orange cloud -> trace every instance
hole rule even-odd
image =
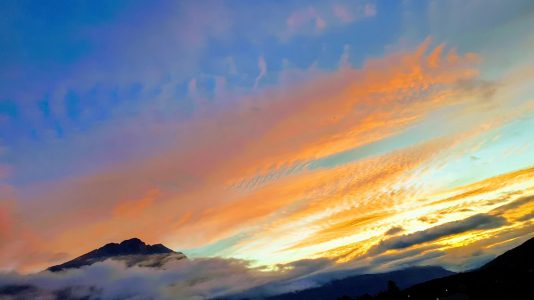
[[[10,234],[12,225],[10,204],[6,201],[0,201],[0,241],[6,240],[8,235]]]
[[[334,72],[315,72],[305,80],[241,99],[234,107],[206,107],[196,116],[184,123],[159,123],[156,132],[164,133],[169,146],[146,158],[108,166],[90,175],[28,187],[21,202],[20,214],[34,233],[48,240],[53,247],[71,257],[105,242],[137,236],[150,243],[165,242],[180,248],[202,246],[244,231],[250,231],[252,236],[267,236],[299,222],[310,224],[315,231],[302,232],[291,238],[280,234],[279,250],[302,242],[308,233],[319,232],[321,241],[328,241],[335,226],[345,232],[350,231],[352,221],[364,216],[350,216],[359,209],[385,209],[392,204],[388,188],[393,188],[406,173],[416,168],[450,143],[433,142],[338,168],[311,171],[305,167],[309,162],[387,138],[422,120],[429,113],[458,102],[463,92],[456,84],[478,75],[474,65],[478,60],[472,55],[442,58],[442,50],[435,49],[429,53],[429,40],[415,50],[397,53],[367,61],[361,69],[346,67]],[[367,203],[354,203],[347,196],[360,194],[368,196]],[[265,179],[244,189],[236,186],[243,182],[249,182],[259,176]],[[29,265],[20,254],[20,265]],[[40,245],[42,250],[54,251],[46,245]],[[79,236],[85,236],[84,242],[79,242]],[[328,214],[333,217],[327,226]]]
[[[449,192],[457,195],[440,201],[435,201],[431,198],[443,198],[440,194],[430,195],[428,199],[421,199],[416,202],[421,214],[413,210],[402,209],[398,212],[376,218],[364,219],[359,222],[338,223],[341,227],[334,226],[330,228],[343,232],[346,227],[355,232],[361,232],[370,228],[375,234],[365,239],[352,243],[348,243],[317,254],[321,257],[330,257],[342,262],[350,261],[351,266],[376,266],[380,269],[388,269],[407,261],[421,258],[429,254],[429,260],[423,260],[422,264],[434,264],[454,266],[459,270],[474,267],[465,263],[473,264],[473,253],[484,254],[481,259],[500,253],[531,236],[532,222],[527,218],[533,214],[533,169],[526,169],[495,177],[455,189]],[[387,244],[394,245],[394,241],[406,240],[406,243],[398,244],[407,249],[384,249],[384,254],[369,253],[368,249],[374,246],[375,250],[385,240],[381,247]],[[437,219],[432,223],[420,224],[427,222],[417,218],[418,215]],[[309,243],[302,246],[312,246],[314,242],[324,242],[314,234]],[[386,230],[394,226],[403,229],[390,234]],[[410,246],[409,241],[414,241],[419,237],[423,240]],[[437,258],[430,255],[436,251],[441,253]],[[402,214],[410,214],[411,218],[403,219]],[[460,194],[456,194],[458,190],[465,191]],[[454,228],[461,228],[461,230],[449,230]],[[477,223],[484,220],[485,224]],[[379,264],[372,263],[381,260]],[[473,223],[471,228],[469,222]]]
[[[143,198],[136,200],[125,201],[118,204],[114,209],[114,216],[121,218],[135,218],[139,216],[152,205],[160,193],[159,189],[156,188],[149,190]]]

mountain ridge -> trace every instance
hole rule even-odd
[[[148,245],[138,238],[131,238],[118,243],[108,243],[101,247],[86,253],[62,264],[51,266],[46,270],[53,272],[57,272],[69,269],[78,268],[89,265],[109,259],[125,260],[130,263],[128,265],[136,264],[143,260],[144,257],[157,255],[163,258],[176,253],[176,258],[180,259],[180,256],[186,257],[183,253],[174,251],[161,244]]]
[[[489,299],[534,299],[534,259],[534,237],[527,240],[520,245],[503,253],[479,268],[449,276],[420,283],[403,290],[389,289],[373,296],[367,295],[357,298],[344,297],[338,299],[374,300],[407,299],[413,300],[440,299],[446,299],[450,300],[457,299],[466,300]]]
[[[233,296],[215,299],[267,299],[271,300],[322,299],[366,300],[413,299],[423,300],[428,299],[469,299],[473,300],[482,299],[534,299],[534,237],[520,245],[503,253],[480,268],[470,271],[447,276],[443,271],[451,273],[440,267],[416,267],[384,273],[355,275],[341,279],[331,280],[317,288],[324,289],[323,293],[310,293],[310,289],[297,292],[269,297],[260,288],[249,292],[259,292],[254,295],[234,294]],[[152,260],[160,263],[156,265],[152,262],[140,266],[164,266],[167,258],[174,259],[182,259],[187,258],[182,253],[174,251],[160,244],[148,245],[138,239],[129,239],[118,244],[111,243],[87,253],[73,260],[57,266],[58,271],[79,267],[108,259],[127,260],[127,265],[133,261],[137,266],[140,261]],[[74,296],[77,286],[68,286],[55,290],[47,290],[28,283],[0,285],[0,299],[32,299],[40,295],[48,295],[54,299],[81,299]],[[436,278],[426,281],[415,276],[426,277],[421,271],[436,271],[433,276],[443,274],[445,277]],[[88,286],[86,292],[93,293],[98,296],[98,287]],[[349,293],[343,289],[343,285],[355,289],[356,293]],[[377,284],[382,284],[382,288],[388,287],[386,291],[377,292]],[[406,280],[421,281],[414,285]],[[358,286],[352,277],[356,277],[360,280]],[[361,286],[367,287],[367,291],[362,291]],[[375,285],[370,289],[371,284]]]
[[[294,292],[277,295],[265,298],[269,300],[298,300],[302,299],[311,300],[336,299],[332,295],[336,293],[345,294],[362,295],[367,293],[374,294],[381,291],[388,281],[396,281],[403,289],[419,283],[432,279],[444,277],[455,273],[438,266],[416,266],[403,269],[381,273],[363,274],[355,275],[340,279],[333,280],[321,286]]]

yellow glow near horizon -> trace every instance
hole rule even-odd
[[[392,236],[407,235],[419,232],[451,222],[459,221],[478,214],[490,214],[494,211],[521,198],[534,194],[534,169],[531,168],[507,174],[475,183],[438,193],[434,196],[428,195],[422,198],[409,199],[400,206],[395,207],[396,213],[384,214],[382,217],[359,223],[353,228],[354,234],[339,233],[334,239],[294,248],[290,245],[315,238],[317,233],[321,232],[321,226],[298,229],[299,235],[294,235],[290,232],[284,233],[280,232],[275,236],[270,236],[264,241],[256,238],[253,243],[242,243],[235,254],[236,257],[254,260],[256,265],[272,265],[291,262],[297,259],[327,257],[343,262],[356,259],[381,240]],[[431,242],[442,250],[467,246],[481,240],[489,239],[502,231],[521,228],[526,224],[513,221],[534,211],[534,200],[517,207],[508,209],[502,212],[502,216],[512,223],[501,227],[482,230],[472,230],[446,236]],[[327,224],[324,212],[318,212],[322,217],[311,218],[310,224],[319,219],[323,224]],[[384,234],[392,227],[400,227],[402,231],[390,236]],[[509,195],[505,199],[502,195]],[[387,211],[387,207],[380,210]],[[339,228],[341,233],[344,228]]]

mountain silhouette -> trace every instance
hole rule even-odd
[[[273,296],[266,299],[272,300],[298,300],[302,299],[311,300],[337,299],[337,295],[348,295],[359,296],[365,294],[375,294],[383,290],[389,281],[394,281],[398,284],[400,288],[406,288],[415,284],[423,282],[432,279],[448,276],[454,273],[440,267],[432,266],[427,266],[423,267],[413,267],[405,269],[382,273],[357,275],[352,276],[341,279],[334,280],[319,287],[312,288],[299,291]]]
[[[379,300],[402,299],[417,300],[436,299],[445,300],[512,299],[534,299],[534,237],[519,246],[504,253],[480,268],[467,272],[455,274],[439,267],[415,267],[386,273],[357,275],[331,281],[319,287],[286,294],[277,295],[266,299],[275,300],[308,299]],[[54,272],[82,267],[109,259],[125,261],[128,266],[158,267],[163,266],[168,260],[183,259],[187,258],[182,253],[174,251],[160,244],[148,245],[138,239],[131,239],[118,243],[108,244],[63,264],[51,267],[47,270]],[[56,290],[47,290],[22,281],[0,285],[0,299],[90,299],[77,297],[80,288],[79,283],[69,286],[63,286]],[[229,299],[265,299],[261,292],[261,287],[250,290],[250,296],[242,294],[224,298]],[[98,287],[88,286],[86,292],[98,298],[99,292]]]
[[[89,252],[74,259],[59,265],[52,266],[47,269],[48,271],[57,272],[67,269],[78,268],[89,265],[109,259],[113,259],[125,261],[128,266],[139,264],[141,264],[149,258],[151,259],[149,264],[142,265],[155,267],[162,264],[162,260],[172,257],[178,259],[186,258],[184,254],[172,250],[161,244],[149,245],[137,238],[133,238],[120,242],[122,243],[111,243],[107,244],[102,247]]]
[[[433,299],[450,300],[507,299],[534,299],[534,237],[519,246],[508,251],[489,262],[480,268],[474,270],[424,282],[394,293],[387,290],[372,297],[368,295],[364,297],[356,298],[345,297],[341,298],[342,294],[337,294],[339,299],[376,300],[402,299],[419,300]]]
[[[531,238],[519,246],[508,251],[486,264],[480,268],[483,271],[494,271],[505,272],[509,271],[518,272],[534,272],[534,238]]]

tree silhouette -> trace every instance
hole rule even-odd
[[[401,293],[400,290],[394,281],[390,280],[387,285],[387,289],[384,291],[379,293],[375,298],[376,299],[380,300],[399,299]]]
[[[390,280],[388,283],[387,293],[392,294],[397,294],[401,291],[400,290],[394,281]]]

